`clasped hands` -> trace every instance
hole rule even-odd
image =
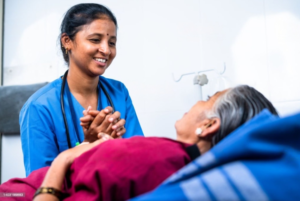
[[[100,144],[105,141],[117,138],[121,138],[126,131],[125,126],[124,128],[125,123],[125,119],[120,119],[120,112],[116,111],[117,112],[112,113],[113,109],[109,106],[104,109],[100,111],[96,110],[90,110],[88,109],[83,111],[84,116],[79,120],[81,121],[80,125],[82,126],[84,134],[84,142],[88,142],[90,143],[82,146],[77,146],[73,148],[66,151],[61,157],[67,158],[66,163],[66,168],[72,163],[74,159],[81,155],[83,153]]]
[[[120,119],[120,112],[116,111],[117,112],[112,113],[113,109],[109,106],[104,109],[100,111],[96,110],[90,110],[88,109],[83,111],[84,116],[80,119],[81,123],[80,124],[83,128],[84,135],[85,137],[84,142],[89,142],[91,143],[99,139],[104,135],[100,134],[103,133],[110,135],[113,138],[120,138],[126,131],[125,126],[124,128],[125,123],[125,119]]]
[[[60,191],[61,191],[64,178],[66,173],[68,169],[75,159],[85,152],[90,150],[105,141],[115,138],[119,138],[127,131],[124,127],[125,123],[125,119],[120,119],[120,113],[116,112],[112,113],[112,107],[107,107],[101,111],[93,110],[87,110],[83,111],[84,116],[80,119],[81,123],[80,123],[83,128],[85,138],[84,141],[90,143],[80,146],[76,146],[70,149],[64,151],[57,156],[52,163],[47,173],[41,186],[44,187],[52,187]],[[56,200],[58,199],[48,194],[41,194],[34,198],[34,200]]]

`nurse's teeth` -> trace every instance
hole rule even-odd
[[[96,58],[95,60],[99,61],[100,62],[105,63],[106,61],[106,59]]]

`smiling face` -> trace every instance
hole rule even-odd
[[[223,95],[226,91],[225,89],[224,91],[218,92],[207,100],[208,101],[199,101],[186,113],[184,115],[181,119],[176,122],[175,126],[177,134],[177,140],[180,141],[192,144],[196,143],[199,141],[199,137],[195,134],[196,129],[200,127],[203,131],[205,127],[207,123],[208,124],[209,124],[211,120],[207,119],[206,114],[206,112],[211,111],[213,108],[214,104],[219,97]]]
[[[78,31],[73,40],[68,40],[69,50],[69,65],[70,69],[75,68],[79,69],[80,71],[84,72],[88,75],[95,77],[96,76],[102,75],[112,62],[116,55],[116,27],[114,23],[109,18],[101,17],[103,18],[94,20],[89,24],[83,26],[80,31]]]

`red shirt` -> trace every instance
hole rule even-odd
[[[64,188],[68,195],[67,200],[125,200],[147,192],[152,190],[156,187],[172,174],[184,166],[192,160],[186,151],[187,144],[165,138],[151,137],[133,137],[128,139],[118,139],[105,142],[78,157],[71,166],[66,178],[66,184]],[[31,199],[34,193],[41,184],[48,168],[43,168],[32,172],[26,179],[12,179],[0,186],[0,192],[24,192],[27,197]],[[24,198],[19,199],[24,201]]]

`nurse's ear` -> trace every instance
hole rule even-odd
[[[195,133],[199,138],[200,139],[211,140],[212,138],[217,132],[220,129],[221,123],[220,119],[215,117],[216,118],[206,119],[201,122],[201,126],[200,126],[196,129]]]
[[[64,32],[61,36],[61,43],[64,49],[69,50],[67,51],[71,50],[73,42],[72,41],[69,36],[65,33]]]

